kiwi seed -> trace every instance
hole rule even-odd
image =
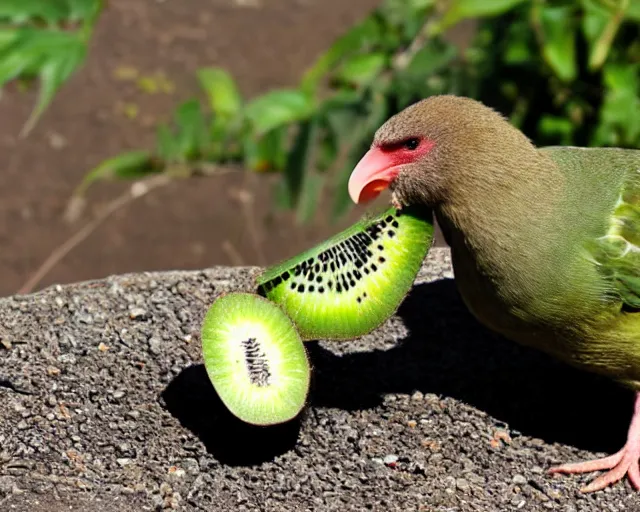
[[[366,334],[380,325],[393,314],[412,285],[433,239],[432,212],[416,205],[399,211],[392,208],[379,215],[361,221],[317,246],[264,271],[257,279],[258,293],[280,305],[296,324],[302,339],[349,339]]]

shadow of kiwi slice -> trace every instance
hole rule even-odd
[[[219,297],[208,310],[202,326],[202,346],[205,367],[210,380],[221,400],[233,415],[245,422],[258,425],[271,425],[287,421],[295,417],[305,405],[310,382],[310,367],[305,348],[291,319],[275,304],[257,295],[249,293],[229,293]]]
[[[411,287],[433,240],[432,211],[412,205],[399,211],[393,208],[373,217],[366,217],[347,229],[317,246],[266,270],[257,279],[258,293],[281,306],[296,324],[302,339],[349,339],[366,334],[379,326],[393,314]]]

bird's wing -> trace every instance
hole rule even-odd
[[[618,199],[609,217],[609,227],[605,235],[588,241],[587,245],[588,257],[594,261],[603,275],[610,279],[613,284],[612,291],[622,302],[627,309],[640,309],[640,165],[636,168],[630,168]]]

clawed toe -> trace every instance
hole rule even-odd
[[[605,474],[601,475],[586,486],[580,489],[583,493],[595,492],[602,489],[622,479],[627,474],[631,483],[636,490],[640,490],[640,468],[637,454],[632,450],[625,448],[615,454],[604,458],[578,463],[572,463],[559,466],[549,469],[550,473],[560,473],[577,474],[598,471],[608,470]]]

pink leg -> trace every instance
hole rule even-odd
[[[588,485],[580,490],[583,492],[592,492],[600,490],[622,479],[626,474],[636,490],[640,490],[640,469],[639,465],[640,453],[640,393],[637,392],[634,413],[630,425],[626,444],[620,451],[613,455],[600,459],[579,463],[564,464],[550,469],[549,473],[582,473],[605,470],[609,471],[595,479]]]

